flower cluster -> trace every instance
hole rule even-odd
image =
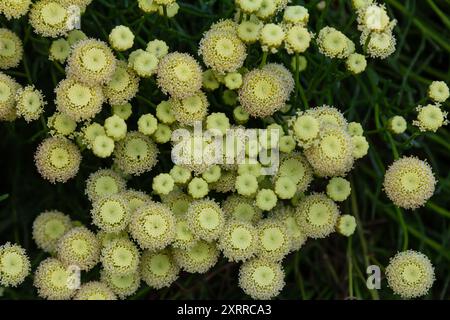
[[[90,204],[90,227],[57,210],[39,212],[33,223],[32,236],[38,248],[52,255],[39,263],[34,275],[34,284],[40,297],[47,299],[124,299],[136,293],[142,282],[154,289],[170,287],[182,273],[205,273],[216,265],[221,255],[230,262],[240,264],[238,284],[246,294],[255,299],[270,299],[279,295],[285,284],[284,259],[308,242],[318,241],[335,233],[350,238],[357,227],[357,218],[345,213],[345,202],[354,191],[348,177],[357,162],[369,153],[369,143],[361,123],[348,121],[353,117],[334,106],[321,105],[311,108],[297,98],[302,86],[299,74],[308,67],[306,51],[318,49],[322,59],[345,64],[348,75],[358,75],[367,68],[367,58],[388,58],[395,50],[396,41],[393,32],[396,22],[389,17],[385,7],[373,1],[353,1],[361,38],[357,44],[336,27],[326,26],[315,32],[310,31],[308,9],[284,0],[235,0],[235,19],[220,20],[209,27],[198,43],[198,59],[188,53],[172,51],[162,39],[151,39],[143,43],[131,27],[120,25],[113,28],[105,40],[89,37],[80,30],[70,30],[69,6],[76,5],[84,13],[91,0],[2,0],[0,10],[9,20],[27,14],[35,34],[52,39],[48,57],[65,75],[54,88],[54,104],[48,104],[41,90],[32,85],[23,86],[5,72],[22,63],[24,49],[20,37],[9,29],[0,28],[0,70],[0,110],[0,121],[13,121],[21,117],[27,122],[42,120],[47,134],[38,145],[34,157],[37,172],[50,183],[66,183],[77,176],[82,165],[97,157],[98,164],[85,181],[84,193]],[[397,207],[413,210],[426,204],[435,191],[436,180],[429,163],[412,156],[397,159],[385,174],[384,191]],[[434,271],[429,259],[413,250],[395,255],[386,270],[389,286],[403,298],[423,296],[434,282]],[[435,131],[448,123],[442,107],[450,95],[448,86],[443,82],[432,82],[427,93],[434,104],[417,107],[417,119],[411,123],[422,131]],[[0,285],[17,286],[30,273],[30,263],[23,247],[8,243],[0,247]],[[179,5],[173,0],[138,0],[137,5],[145,14],[156,13],[168,19],[178,14]],[[393,116],[384,123],[391,133],[404,135],[409,125],[402,116]],[[131,189],[136,176],[143,176],[151,193]],[[162,99],[155,104],[152,97],[144,97],[147,84],[152,82]],[[99,279],[80,284],[79,273],[94,273],[100,268]],[[138,111],[133,102],[138,99],[153,107]],[[246,141],[246,129],[256,130],[255,141]],[[282,55],[289,57],[288,66],[280,62],[268,62]],[[197,135],[197,124],[205,127],[211,135]],[[256,61],[250,53],[254,49],[262,52]],[[228,147],[217,152],[216,141]],[[188,133],[188,140],[177,136],[179,132]],[[265,174],[269,167],[277,168],[272,175]],[[174,164],[167,160],[167,154],[174,151],[172,159]]]

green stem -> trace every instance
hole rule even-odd
[[[170,28],[168,15],[167,10],[167,6],[165,5],[163,5],[163,11],[165,23],[167,28]]]
[[[403,242],[402,251],[406,251],[408,248],[408,244],[409,240],[408,231],[403,215],[403,211],[400,208],[396,207],[395,209],[402,229],[403,237]]]
[[[445,248],[437,242],[427,237],[422,233],[417,230],[409,225],[407,225],[407,228],[411,235],[424,242],[433,249],[441,254],[448,260],[450,261],[450,252]],[[393,219],[397,219],[396,215],[390,210],[386,210],[386,211]]]
[[[446,218],[450,218],[450,211],[447,210],[430,201],[426,204],[426,207],[434,211],[440,215]]]
[[[449,143],[443,139],[439,136],[435,134],[433,134],[429,133],[431,134],[426,134],[427,138],[428,138],[439,144],[441,144],[446,150],[450,150],[450,143]]]
[[[450,20],[447,16],[433,1],[434,0],[427,0],[428,3],[433,10],[439,17],[443,23],[447,26],[448,29],[450,29]]]
[[[296,61],[295,68],[295,79],[297,90],[296,95],[296,99],[297,101],[297,96],[298,92],[299,92],[305,109],[309,109],[309,105],[303,88],[300,82],[300,58],[299,53],[296,53],[295,56],[295,63]]]
[[[392,135],[388,132],[386,132],[388,138],[391,146],[393,155],[395,160],[398,160],[400,158],[398,150],[396,144],[395,146],[395,141],[393,140]]]
[[[349,237],[348,240],[347,253],[348,273],[348,282],[349,298],[353,298],[354,297],[353,288],[353,269],[352,250],[352,237]]]
[[[269,52],[267,51],[263,51],[262,62],[261,60],[260,68],[264,67],[266,65]]]
[[[355,192],[351,192],[351,204],[353,215],[354,215],[357,222],[357,229],[363,253],[365,268],[366,268],[370,265],[367,247],[367,243],[364,234],[363,226],[359,214],[358,206],[356,197]],[[377,290],[369,290],[370,293],[373,299],[378,301],[379,297]],[[351,183],[351,188],[352,190],[356,190],[354,187],[354,182],[352,178]]]

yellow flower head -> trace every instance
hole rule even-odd
[[[337,58],[342,59],[347,58],[350,54],[354,52],[354,45],[352,41],[346,36],[341,32],[332,27],[327,26],[319,31],[317,38],[317,44],[321,53],[331,58]]]
[[[8,69],[17,67],[21,61],[23,56],[23,47],[22,42],[16,34],[9,30],[4,28],[0,28],[0,69]]]
[[[310,184],[313,180],[313,170],[311,166],[304,156],[300,153],[293,153],[284,155],[281,159],[279,169],[277,174],[276,179],[283,178],[289,178],[296,186],[296,192],[305,192],[308,188]]]
[[[369,146],[369,144],[367,140],[364,136],[354,136],[350,139],[352,139],[353,145],[354,146],[353,151],[353,157],[356,159],[360,159],[364,157],[368,154]]]
[[[194,58],[187,54],[177,52],[171,53],[162,58],[159,64],[157,74],[157,81],[159,86],[164,93],[169,94],[175,98],[180,99],[189,97],[199,91],[202,85],[202,70],[199,64]]]
[[[113,139],[108,136],[104,135],[100,135],[95,138],[92,144],[92,150],[95,155],[100,158],[107,158],[111,156],[112,155],[115,148],[115,143]]]
[[[69,216],[62,213],[58,211],[45,211],[37,216],[33,223],[32,234],[34,240],[39,248],[49,253],[55,253],[58,240],[69,230],[74,226]]]
[[[141,10],[146,13],[153,13],[157,11],[158,11],[158,5],[153,1],[155,0],[138,0],[138,5]]]
[[[296,209],[296,220],[302,231],[308,237],[316,239],[326,237],[335,231],[335,226],[340,214],[339,209],[335,202],[323,194],[315,193],[305,197],[301,201]]]
[[[140,266],[140,270],[142,279],[146,284],[152,288],[157,289],[161,289],[165,287],[169,287],[171,284],[177,280],[180,270],[180,268],[177,263],[175,263],[173,256],[170,250],[166,250],[153,252],[146,250],[142,256],[142,260]]]
[[[53,41],[50,47],[49,52],[49,60],[52,61],[57,61],[61,63],[63,63],[66,61],[70,54],[70,44],[67,40],[63,39],[60,39]]]
[[[117,26],[110,32],[109,37],[109,42],[113,48],[119,51],[125,51],[133,47],[135,37],[132,31],[127,27],[122,25],[118,25],[120,26]]]
[[[239,273],[239,285],[244,291],[247,294],[254,299],[270,299],[277,296],[285,285],[284,276],[284,271],[280,263],[268,261],[260,258],[254,258],[242,264]]]
[[[110,242],[109,244],[102,248],[100,260],[102,264],[105,271],[112,274],[119,275],[125,275],[132,274],[138,271],[139,264],[140,260],[140,253],[134,242],[126,238],[120,238]]]
[[[396,40],[392,32],[391,28],[389,28],[382,32],[369,32],[365,30],[362,32],[360,42],[362,46],[367,46],[367,53],[370,57],[374,58],[385,59],[394,53],[396,48]]]
[[[244,110],[254,117],[258,117],[263,118],[271,115],[282,108],[289,97],[289,93],[286,88],[280,76],[268,70],[255,69],[244,75],[243,84],[239,91],[239,100]]]
[[[283,20],[287,23],[301,26],[305,26],[308,24],[309,18],[309,14],[308,9],[302,6],[298,5],[294,6],[288,6],[284,11]]]
[[[41,91],[34,88],[34,86],[28,86],[18,90],[16,98],[17,103],[16,108],[17,115],[24,118],[28,122],[30,122],[38,119],[44,111],[45,103],[43,95]]]
[[[281,46],[286,36],[286,34],[281,25],[279,25],[272,23],[264,25],[260,32],[260,40],[263,50],[266,51],[277,52],[277,48]]]
[[[414,157],[403,157],[392,164],[386,172],[384,182],[384,189],[389,199],[397,206],[407,209],[416,209],[424,205],[433,194],[435,189],[436,181],[431,168],[427,162]]]
[[[347,174],[352,169],[354,161],[353,153],[354,149],[354,144],[351,137],[347,131],[336,126],[328,125],[321,129],[317,143],[305,149],[304,153],[317,175],[323,177],[333,177]]]
[[[66,69],[67,75],[81,82],[91,86],[104,84],[111,80],[116,68],[116,59],[112,51],[105,42],[93,39],[88,39],[77,42],[72,48],[71,54],[68,59],[68,63]]]
[[[18,91],[21,87],[14,79],[4,73],[0,72],[0,121],[13,121],[17,118],[16,107],[16,95]]]
[[[343,215],[339,217],[336,227],[336,231],[340,234],[344,236],[349,237],[354,233],[357,226],[356,221],[356,220],[353,216],[349,215]]]
[[[71,281],[74,274],[58,260],[54,258],[47,258],[40,263],[34,275],[34,285],[37,289],[39,296],[49,300],[68,300],[73,296],[76,290],[76,286]]]
[[[390,131],[396,134],[401,134],[405,132],[407,128],[407,123],[405,119],[401,116],[395,116],[388,120],[388,127]]]
[[[61,81],[55,89],[56,97],[55,102],[58,111],[65,114],[75,121],[79,122],[84,120],[88,120],[92,118],[101,111],[102,106],[104,102],[104,96],[102,87],[98,85],[90,86],[77,81],[72,78],[68,78]]]
[[[76,122],[66,115],[58,112],[56,112],[47,119],[47,125],[49,129],[52,136],[70,136],[74,133],[77,126]]]
[[[230,261],[245,261],[254,256],[258,248],[258,236],[257,229],[251,223],[237,220],[232,220],[226,224],[226,225],[219,240],[218,246],[222,251],[225,257]]]
[[[169,48],[165,41],[160,40],[156,39],[147,43],[146,51],[160,59],[167,55],[169,51]]]
[[[409,299],[419,297],[426,295],[431,288],[435,280],[434,268],[429,259],[424,254],[411,250],[400,252],[391,259],[386,269],[386,274],[389,285],[394,292],[404,298]]]
[[[175,233],[175,218],[169,207],[161,203],[149,202],[147,204],[137,210],[132,216],[131,222],[129,226],[129,231],[132,237],[135,239],[142,249],[148,249],[154,251],[163,249],[174,241]]]
[[[255,13],[258,18],[265,20],[267,20],[272,17],[277,13],[277,6],[276,1],[270,0],[262,0],[259,10]]]
[[[371,4],[358,9],[358,28],[361,30],[368,29],[366,30],[380,32],[384,30],[389,27],[390,19],[387,13],[385,6],[376,4]]]
[[[26,14],[28,11],[31,4],[31,0],[4,0],[0,2],[0,13],[4,14],[8,20],[13,19],[17,19]]]
[[[123,275],[119,275],[108,272],[102,269],[101,274],[101,282],[105,283],[120,299],[124,299],[134,294],[138,290],[140,285],[141,279],[139,272],[135,272],[130,274]]]
[[[199,55],[201,55],[206,66],[212,69],[219,74],[223,74],[229,72],[234,72],[241,68],[247,56],[246,47],[245,45],[235,32],[219,30],[209,30],[204,36],[200,42],[199,49]]]
[[[150,140],[150,138],[138,132],[129,132],[124,139],[118,142],[114,151],[114,162],[125,174],[140,175],[151,170],[157,164],[158,149],[154,142]]]
[[[433,81],[430,85],[428,91],[428,95],[432,100],[436,102],[441,103],[445,102],[450,96],[450,92],[449,88],[445,82],[441,81]]]
[[[311,33],[304,27],[299,25],[296,25],[288,29],[285,40],[285,45],[286,49],[289,54],[302,53],[306,51],[309,48],[312,37]]]
[[[92,281],[82,285],[78,290],[76,294],[73,299],[76,300],[117,300],[117,298],[113,291],[105,284],[101,282],[96,281]]]
[[[356,53],[353,53],[347,58],[346,62],[346,66],[347,70],[354,74],[359,74],[363,72],[366,69],[367,65],[367,61],[364,55]]]
[[[280,261],[289,253],[291,246],[289,234],[288,230],[284,222],[280,220],[276,219],[264,219],[259,222],[257,226],[258,239],[259,247],[257,253],[259,257],[265,259],[269,261]]]
[[[189,229],[193,232],[196,238],[210,242],[218,239],[223,230],[225,222],[225,216],[220,206],[215,201],[207,199],[203,199],[192,202],[186,214]]]
[[[413,124],[419,128],[422,132],[428,131],[435,132],[444,125],[448,124],[447,116],[447,112],[441,110],[440,105],[434,105],[430,104],[425,106],[419,106],[417,109],[418,113],[417,120],[413,121]]]
[[[158,65],[159,61],[157,57],[153,54],[149,52],[138,49],[134,54],[129,56],[129,63],[134,71],[142,78],[146,78],[150,77],[157,72]]]
[[[344,201],[350,196],[351,190],[350,182],[343,178],[339,177],[333,177],[329,182],[326,188],[327,195],[333,200],[336,201],[340,202]]]
[[[220,253],[214,241],[210,243],[202,240],[195,242],[195,244],[187,249],[178,249],[180,248],[173,249],[173,255],[176,263],[185,271],[191,273],[206,273],[210,269],[217,263]]]
[[[57,244],[57,255],[60,261],[66,266],[78,266],[81,270],[88,271],[92,269],[99,262],[100,256],[100,244],[95,234],[85,227],[75,227],[64,234],[59,240]]]
[[[30,264],[29,259],[26,253],[25,249],[18,245],[7,243],[0,246],[0,285],[8,287],[14,287],[22,283],[28,275],[30,271]]]
[[[246,222],[254,224],[260,221],[262,217],[262,210],[255,206],[254,205],[254,200],[250,198],[238,195],[239,194],[232,194],[225,199],[222,204],[222,208],[225,214],[227,219]]]
[[[244,12],[248,14],[253,13],[259,10],[261,6],[262,2],[262,0],[236,0],[236,5]]]
[[[61,3],[61,1],[51,0],[41,0],[33,3],[29,16],[29,21],[35,32],[41,36],[55,38],[59,36],[66,35],[69,30],[69,14],[68,5]]]
[[[127,68],[127,65],[123,62],[119,62],[115,71],[111,79],[104,87],[104,93],[106,98],[111,105],[123,105],[127,103],[136,96],[139,88],[139,79],[137,75],[131,70]]]
[[[262,30],[263,24],[259,22],[249,21],[251,20],[247,21],[244,21],[239,24],[237,28],[237,34],[241,40],[245,42],[246,43],[254,43],[259,40],[260,34],[261,28]]]
[[[95,155],[100,158],[107,158],[111,156],[112,155],[115,148],[115,141],[111,138],[108,136],[104,135],[100,135],[95,138],[92,144],[92,150],[94,154]]]
[[[44,140],[38,147],[34,157],[37,169],[43,178],[53,183],[59,182],[64,183],[75,176],[78,172],[81,161],[81,154],[77,146],[67,139],[62,137],[52,137]]]
[[[113,194],[111,195],[105,195],[93,203],[93,207],[91,211],[92,218],[94,224],[102,230],[111,233],[117,233],[123,230],[128,226],[131,217],[131,213],[128,206],[128,201],[121,195]]]
[[[352,137],[357,136],[362,136],[364,132],[364,130],[361,124],[362,123],[356,122],[352,122],[348,124],[348,131],[349,133]]]

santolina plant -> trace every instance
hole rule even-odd
[[[373,0],[353,0],[344,19],[325,15],[341,5],[327,1],[302,5],[303,1],[265,0],[227,0],[230,15],[220,11],[220,19],[201,26],[202,35],[180,27],[178,20],[191,14],[202,16],[195,5],[171,0],[139,0],[128,9],[137,18],[94,32],[83,25],[98,24],[97,10],[101,5],[89,0],[3,0],[0,4],[0,120],[13,131],[20,124],[32,129],[34,156],[29,159],[42,182],[49,183],[61,199],[40,211],[33,208],[29,236],[41,254],[32,262],[20,240],[0,244],[0,286],[12,289],[32,277],[36,295],[43,299],[112,300],[141,296],[149,290],[168,290],[193,273],[210,282],[209,270],[227,275],[227,281],[241,288],[244,294],[254,299],[273,299],[300,285],[303,296],[310,273],[300,273],[299,265],[314,255],[307,247],[321,248],[322,243],[347,241],[349,296],[355,292],[353,263],[361,258],[367,268],[371,262],[383,263],[388,285],[397,296],[408,299],[426,296],[439,276],[433,267],[434,258],[409,248],[422,248],[407,237],[423,232],[406,223],[405,209],[417,214],[419,208],[429,207],[448,218],[450,212],[430,201],[435,193],[448,194],[448,182],[439,184],[442,174],[428,145],[424,154],[415,147],[424,141],[435,141],[447,150],[446,131],[449,88],[445,81],[431,81],[414,74],[422,86],[420,101],[414,101],[415,94],[400,91],[396,108],[386,94],[393,82],[379,77],[377,65],[393,74],[400,72],[384,60],[394,59],[405,39],[396,39],[400,25],[386,5]],[[402,229],[403,249],[398,254],[395,246],[368,253],[367,243],[371,233],[364,229],[360,210],[376,212],[381,198],[389,215],[394,217]],[[360,98],[371,88],[384,88],[372,111]],[[50,85],[32,79],[40,67],[58,71]],[[379,135],[388,141],[389,162],[377,153],[373,135]],[[376,194],[360,185],[362,169],[378,184]],[[60,191],[67,187],[77,195],[77,205],[63,206],[68,195]],[[351,100],[340,93],[344,79],[354,87]],[[335,262],[326,253],[327,264],[313,266],[322,273]],[[31,55],[45,52],[45,63],[33,63]],[[390,261],[376,257],[379,252],[392,252]],[[153,18],[164,33],[146,26]],[[355,256],[355,242],[363,248],[362,257]],[[358,201],[363,197],[375,205],[358,206]],[[428,72],[440,79],[443,72],[429,68]],[[336,246],[332,255],[341,256],[343,249]],[[26,27],[26,34],[17,28],[15,20]],[[179,36],[184,45],[175,45],[174,34]],[[329,86],[326,97],[321,95],[321,86]],[[41,44],[30,46],[29,37]],[[438,242],[431,241],[433,249],[440,248]],[[324,68],[325,76],[314,76]],[[81,29],[73,22],[81,19]]]

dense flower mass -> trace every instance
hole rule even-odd
[[[388,7],[373,0],[353,0],[345,9],[346,15],[336,20],[337,5],[331,1],[300,2],[285,0],[245,0],[217,1],[217,6],[232,9],[224,19],[201,26],[201,34],[184,27],[174,16],[194,14],[200,22],[217,16],[200,11],[194,4],[172,0],[137,0],[111,21],[90,8],[91,0],[0,0],[0,15],[4,16],[0,33],[0,118],[8,133],[3,139],[15,143],[11,171],[25,170],[13,161],[30,156],[27,147],[33,147],[35,167],[44,189],[53,193],[26,207],[33,218],[22,222],[31,226],[31,234],[21,238],[24,227],[17,228],[13,236],[25,244],[0,244],[0,287],[20,286],[31,272],[38,297],[51,300],[111,300],[143,297],[151,287],[153,293],[187,292],[195,298],[199,290],[216,290],[216,278],[241,288],[247,298],[270,299],[298,289],[305,298],[306,278],[315,275],[304,270],[303,263],[313,262],[316,270],[331,270],[333,282],[338,278],[333,261],[345,261],[349,286],[335,286],[350,296],[363,289],[354,281],[362,260],[384,261],[376,256],[389,248],[367,252],[366,238],[379,223],[388,235],[386,220],[392,216],[402,229],[404,250],[392,257],[385,270],[388,285],[396,295],[408,299],[427,295],[436,279],[430,258],[407,248],[419,244],[408,240],[409,235],[419,237],[423,230],[407,226],[401,209],[429,207],[448,219],[449,211],[430,200],[435,193],[446,195],[449,187],[436,181],[449,173],[438,166],[427,139],[439,145],[444,156],[448,154],[447,114],[450,91],[446,81],[430,81],[413,72],[415,65],[409,66],[401,84],[381,77],[404,72],[395,53],[397,46],[409,50],[408,39],[398,37],[397,24]],[[10,194],[0,195],[0,202],[11,200],[5,228],[23,218],[16,190],[37,188],[27,181],[23,187],[13,182]],[[424,66],[425,73],[449,80],[440,69]],[[344,240],[347,252],[323,251],[319,244],[326,241],[332,250],[339,250]],[[94,5],[115,12],[115,2],[102,1]],[[41,254],[28,255],[30,237]],[[330,291],[317,288],[318,298],[331,296]],[[29,129],[33,131],[25,143],[18,138]],[[58,199],[47,209],[39,208],[50,199]],[[388,145],[381,155],[376,149],[387,140]],[[375,69],[379,59],[389,59],[380,69]],[[369,176],[374,188],[360,183]],[[367,224],[367,211],[378,222]],[[426,242],[436,249],[441,245],[430,239]],[[361,246],[365,259],[355,256]],[[413,102],[416,93],[421,92],[420,102]],[[390,202],[381,201],[383,190]],[[311,259],[327,259],[322,265]],[[414,19],[424,34],[427,29]],[[446,41],[434,37],[435,45]],[[381,206],[387,213],[378,217]],[[395,90],[395,98],[387,96]]]

